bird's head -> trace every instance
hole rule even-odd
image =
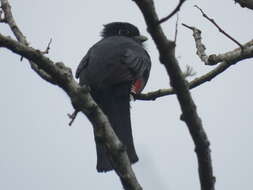
[[[114,36],[123,36],[132,38],[138,42],[141,43],[147,40],[148,38],[144,36],[140,35],[140,33],[137,27],[129,23],[123,22],[114,22],[104,25],[104,29],[102,31],[101,36],[104,38]]]

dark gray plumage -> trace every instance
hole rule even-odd
[[[130,108],[129,103],[130,97],[130,93],[140,93],[145,86],[148,79],[151,66],[150,57],[141,44],[146,38],[140,35],[139,30],[132,24],[120,22],[114,22],[104,26],[104,30],[102,32],[103,39],[98,42],[92,47],[89,50],[85,57],[81,61],[76,72],[76,77],[80,79],[80,84],[90,86],[92,96],[107,116],[115,132],[126,148],[131,163],[138,161],[138,160],[133,141],[130,117]],[[107,154],[105,148],[101,143],[96,141],[97,155],[97,168],[98,172],[104,172],[114,169]]]

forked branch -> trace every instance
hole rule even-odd
[[[199,9],[202,14],[202,16],[211,22],[218,30],[228,38],[238,45],[240,47],[241,47],[242,50],[243,48],[243,47],[241,43],[240,43],[234,38],[226,32],[218,25],[214,19],[209,17],[201,8],[196,5],[194,6],[198,9]]]

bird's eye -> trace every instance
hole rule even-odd
[[[119,30],[118,34],[120,35],[127,36],[131,33],[129,31],[125,29],[120,29],[122,30]]]

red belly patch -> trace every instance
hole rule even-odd
[[[135,81],[132,86],[131,92],[135,94],[136,94],[140,93],[143,87],[143,81],[140,79],[139,79]]]

